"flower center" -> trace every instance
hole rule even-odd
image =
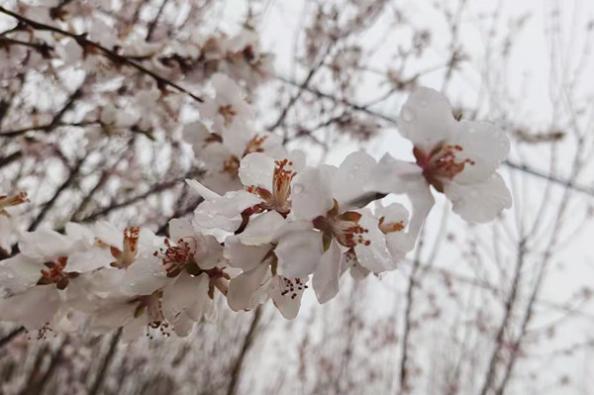
[[[138,252],[139,227],[134,226],[125,229],[123,233],[123,250],[113,246],[110,246],[110,250],[112,255],[116,260],[110,264],[112,266],[120,269],[129,267],[134,261]]]
[[[352,248],[359,244],[367,246],[371,244],[370,240],[364,238],[364,234],[369,230],[359,225],[361,214],[354,211],[346,211],[340,214],[338,203],[334,200],[333,208],[328,211],[325,216],[321,216],[314,218],[313,223],[314,227],[323,233],[324,250],[328,250],[332,238],[336,239],[338,243],[348,248]]]
[[[232,123],[235,116],[237,114],[234,108],[229,104],[225,105],[219,106],[218,113],[223,117],[224,121],[224,126],[228,126]]]
[[[239,173],[240,161],[236,156],[232,155],[231,154],[223,163],[223,168],[222,172],[224,173],[228,173],[232,178],[237,178]]]
[[[129,304],[136,305],[134,312],[134,317],[137,318],[147,313],[148,323],[149,328],[159,329],[164,336],[169,336],[169,332],[168,330],[169,324],[166,320],[163,313],[162,302],[163,292],[162,290],[158,290],[149,295],[141,295],[134,298],[128,302]]]
[[[41,269],[41,276],[36,285],[41,285],[56,284],[57,289],[63,290],[67,287],[71,279],[78,277],[79,273],[65,271],[68,257],[62,256],[53,261],[44,262],[45,269]]]
[[[251,153],[259,152],[263,152],[263,145],[267,138],[267,136],[260,136],[256,135],[248,142],[242,156],[245,156]]]
[[[423,174],[428,183],[434,186],[439,192],[443,192],[444,189],[443,180],[451,180],[458,174],[464,170],[466,164],[472,165],[476,164],[473,160],[469,159],[458,160],[455,156],[463,151],[463,147],[459,145],[439,144],[428,153],[416,147],[412,148],[417,163],[423,170]]]
[[[272,186],[272,191],[256,186],[251,186],[247,187],[247,191],[260,197],[264,202],[258,205],[259,209],[252,211],[257,212],[275,210],[284,217],[288,215],[291,209],[291,202],[290,198],[291,190],[291,182],[296,173],[291,167],[293,163],[287,159],[274,161],[276,165],[273,173]]]
[[[158,251],[153,254],[156,256],[161,255],[163,265],[168,277],[172,278],[177,276],[185,269],[191,270],[194,268],[189,268],[190,265],[195,265],[194,259],[194,255],[196,251],[196,246],[194,240],[189,240],[179,239],[175,245],[172,245],[170,241],[167,238],[165,241],[166,249],[160,249],[160,255]]]

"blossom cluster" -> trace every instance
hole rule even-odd
[[[132,226],[120,230],[105,221],[89,225],[67,223],[64,234],[47,229],[18,233],[12,223],[11,206],[25,203],[27,197],[20,193],[0,197],[0,247],[7,250],[16,234],[19,252],[0,262],[0,319],[19,323],[31,330],[79,330],[82,326],[98,332],[122,328],[125,339],[133,339],[144,333],[188,335],[196,323],[212,317],[221,297],[232,311],[253,310],[270,299],[283,317],[291,320],[298,315],[303,294],[311,289],[320,303],[326,303],[337,295],[342,277],[348,271],[355,280],[396,269],[413,247],[434,203],[433,191],[444,194],[452,203],[453,211],[466,221],[479,224],[493,220],[503,209],[511,207],[511,195],[497,169],[509,152],[509,142],[504,132],[485,122],[457,121],[446,97],[431,89],[421,87],[412,93],[399,114],[399,132],[412,142],[415,162],[402,161],[387,153],[378,161],[362,150],[349,154],[339,166],[308,164],[305,152],[286,150],[279,135],[256,131],[254,115],[239,86],[225,74],[215,73],[210,79],[214,94],[199,105],[200,120],[184,126],[183,137],[207,171],[200,180],[187,180],[188,185],[203,199],[191,217],[173,219],[169,224],[169,237],[159,237],[147,228]],[[407,196],[411,211],[391,198],[398,195]]]

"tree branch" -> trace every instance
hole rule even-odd
[[[86,33],[78,34],[72,33],[54,26],[35,21],[11,11],[1,6],[0,7],[0,13],[8,15],[16,19],[20,22],[35,30],[39,30],[50,31],[65,36],[73,38],[84,50],[95,50],[101,53],[115,64],[122,64],[133,68],[142,73],[151,77],[156,81],[158,86],[162,88],[168,86],[173,88],[189,96],[200,103],[204,100],[176,83],[169,80],[146,68],[140,64],[116,52],[105,47],[100,44],[88,39]]]

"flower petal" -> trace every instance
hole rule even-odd
[[[254,269],[244,272],[230,281],[229,286],[229,290],[227,296],[227,300],[230,308],[235,311],[249,310],[254,308],[265,300],[268,295],[268,290],[265,286],[270,278],[269,264],[259,264]]]
[[[191,123],[184,126],[182,131],[183,139],[192,146],[194,153],[197,157],[201,153],[207,143],[207,140],[211,133],[205,125],[201,121],[196,121]]]
[[[473,162],[466,164],[463,171],[455,176],[454,181],[463,184],[480,182],[489,178],[496,170],[509,153],[510,147],[510,143],[506,133],[489,123],[482,122],[463,121],[459,123],[459,128],[458,132],[451,141],[452,144],[461,146],[463,150],[455,155],[458,160],[469,160]]]
[[[504,181],[500,175],[496,173],[484,182],[472,184],[461,184],[454,182],[445,184],[444,191],[446,195],[453,203],[453,211],[460,215],[464,220],[475,223],[481,223],[488,222],[494,219],[503,209],[510,208],[512,204],[512,199],[511,194]]]
[[[316,270],[323,252],[322,247],[322,234],[312,229],[310,230],[305,230],[289,232],[284,235],[279,239],[277,247],[275,249],[275,253],[278,259],[278,273],[288,278],[302,277],[312,273]]]
[[[334,239],[330,245],[327,251],[325,251],[320,260],[320,263],[313,275],[312,284],[319,303],[323,304],[335,297],[339,289],[339,280],[344,270],[342,266],[342,254],[338,244]]]
[[[450,104],[446,97],[437,91],[433,89],[421,87],[414,91],[403,106],[398,121],[399,130],[402,136],[412,141],[414,146],[423,150],[429,151],[441,142],[446,141],[451,137],[456,130],[457,123],[453,116]]]
[[[328,183],[330,173],[335,172],[334,168],[327,166],[322,166],[318,168],[308,168],[300,173],[293,179],[292,186],[292,212],[297,219],[303,219],[310,220],[320,215],[324,215],[333,205],[333,198],[330,184]]]
[[[288,279],[281,276],[273,276],[271,283],[271,287],[269,293],[275,305],[285,319],[293,320],[297,316],[300,309],[301,301],[303,293],[306,288],[308,277]]]
[[[359,225],[368,230],[363,236],[370,243],[359,243],[354,247],[358,262],[364,267],[372,272],[379,273],[387,270],[391,270],[396,267],[396,263],[387,249],[385,236],[380,230],[378,226],[378,219],[371,214],[368,210],[359,210],[362,215],[359,221]]]
[[[332,178],[332,193],[334,198],[340,203],[344,203],[352,201],[363,195],[367,190],[371,174],[375,170],[377,163],[370,155],[363,151],[358,151],[350,154],[345,158]]]
[[[272,188],[272,182],[275,166],[275,160],[271,157],[263,153],[257,152],[255,153],[250,153],[243,158],[240,163],[239,176],[244,186],[255,186],[264,188],[271,192]]]
[[[224,255],[229,261],[229,266],[240,268],[244,271],[250,270],[261,264],[264,258],[270,251],[273,247],[272,245],[248,246],[242,244],[237,236],[230,236],[225,240]]]
[[[246,245],[258,245],[267,244],[273,241],[273,239],[276,233],[281,227],[285,223],[285,219],[276,211],[270,211],[252,218],[244,231],[238,235],[241,242]]]
[[[205,201],[198,206],[194,213],[193,225],[198,229],[218,229],[230,232],[234,232],[238,228],[242,221],[241,214],[244,210],[261,202],[260,198],[246,191],[231,191],[218,198]]]
[[[185,180],[187,184],[187,185],[191,187],[198,195],[202,197],[206,200],[210,200],[215,199],[220,197],[220,195],[206,187],[202,184],[196,180],[191,179],[187,179]]]

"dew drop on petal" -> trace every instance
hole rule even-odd
[[[295,194],[299,194],[303,192],[304,190],[304,186],[301,184],[298,183],[293,186],[293,191]]]

